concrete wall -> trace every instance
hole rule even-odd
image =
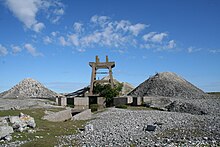
[[[127,103],[127,97],[115,97],[113,100],[113,104],[116,106],[122,105],[126,105]]]
[[[88,106],[89,104],[89,97],[75,97],[74,100],[74,105],[77,106]]]
[[[66,106],[67,104],[67,98],[65,97],[57,97],[56,100],[56,104],[59,106]]]
[[[133,97],[133,101],[132,105],[137,106],[143,105],[142,104],[142,97]]]
[[[127,102],[128,104],[132,104],[133,102],[133,97],[131,96],[127,96]]]
[[[105,106],[105,98],[103,97],[97,97],[97,104],[100,105]]]

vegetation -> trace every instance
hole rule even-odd
[[[13,140],[11,141],[21,140],[19,141],[26,140],[31,140],[31,141],[21,146],[24,146],[22,147],[37,146],[42,146],[53,147],[58,144],[58,140],[57,136],[66,135],[70,135],[76,133],[77,133],[78,128],[82,128],[84,125],[86,121],[73,121],[69,120],[64,122],[50,122],[46,120],[44,120],[40,119],[44,116],[44,113],[45,109],[29,109],[25,110],[12,110],[0,111],[0,117],[3,116],[9,116],[19,115],[21,111],[22,113],[27,114],[34,118],[37,126],[36,127],[36,133],[29,133],[25,132],[19,133],[21,132],[16,132],[12,134]],[[62,110],[63,109],[47,109],[50,111],[54,111],[54,112]],[[36,138],[36,136],[40,136],[40,138]]]
[[[129,107],[126,105],[119,105],[115,107],[118,108],[127,109]]]
[[[103,97],[105,97],[106,101],[106,105],[107,107],[112,106],[113,102],[113,98],[119,95],[119,94],[122,89],[123,85],[119,83],[118,84],[113,87],[115,88],[111,88],[111,85],[109,84],[97,84],[94,86],[94,90],[93,92],[94,94],[98,94]]]
[[[99,105],[97,104],[92,104],[91,103],[90,108],[92,112],[98,111]]]
[[[215,95],[216,96],[220,96],[220,92],[208,92],[208,94]]]

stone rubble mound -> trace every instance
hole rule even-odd
[[[28,79],[25,79],[13,87],[9,90],[2,93],[0,93],[0,98],[53,98],[60,94],[58,94],[48,89],[39,82],[30,78],[26,78]]]
[[[36,130],[32,130],[36,127],[36,124],[34,118],[28,115],[22,113],[21,112],[19,116],[12,116],[0,117],[0,140],[7,141],[13,140],[11,134],[15,132],[20,132],[27,131],[29,133],[34,133],[35,131]]]
[[[138,96],[142,97],[147,96],[157,96],[172,97],[176,97],[188,99],[200,98],[204,98],[208,95],[203,92],[203,91],[192,84],[186,80],[182,78],[176,74],[171,72],[161,72],[163,73],[158,73],[155,75],[151,77],[142,83],[127,95],[134,96]]]

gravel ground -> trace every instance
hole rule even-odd
[[[21,109],[38,108],[43,108],[56,107],[58,107],[54,105],[55,103],[55,102],[44,99],[36,99],[26,98],[12,99],[0,98],[0,110],[8,110],[13,109],[11,110],[17,109]]]
[[[194,115],[186,113],[169,112],[161,111],[131,110],[119,109],[115,108],[111,108],[106,111],[94,115],[94,119],[88,122],[88,124],[92,124],[94,129],[93,131],[82,131],[75,135],[64,136],[60,136],[60,140],[59,147],[64,145],[71,146],[74,142],[74,146],[138,146],[168,146],[187,145],[185,146],[208,145],[215,146],[220,145],[220,117],[215,115]],[[142,129],[147,125],[156,125],[156,130],[151,132],[145,131]]]

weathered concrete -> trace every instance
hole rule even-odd
[[[92,118],[92,116],[91,109],[86,109],[88,110],[85,110],[77,114],[72,117],[72,120],[87,120]]]
[[[71,109],[66,109],[68,110],[65,110],[57,112],[52,113],[48,115],[46,115],[41,119],[43,119],[54,122],[59,122],[71,119],[72,117]]]
[[[115,97],[113,100],[113,104],[116,106],[122,105],[126,105],[127,103],[127,97]]]
[[[63,96],[59,96],[61,97],[56,97],[56,104],[59,106],[66,106],[67,104],[67,98]]]
[[[143,105],[142,104],[142,97],[133,97],[133,101],[132,105],[137,106]]]
[[[97,104],[100,105],[105,106],[105,98],[103,97],[97,97]]]
[[[133,97],[131,96],[127,96],[127,102],[128,104],[132,104],[133,102]]]
[[[89,97],[75,97],[74,100],[74,105],[77,106],[88,106],[89,104]]]

